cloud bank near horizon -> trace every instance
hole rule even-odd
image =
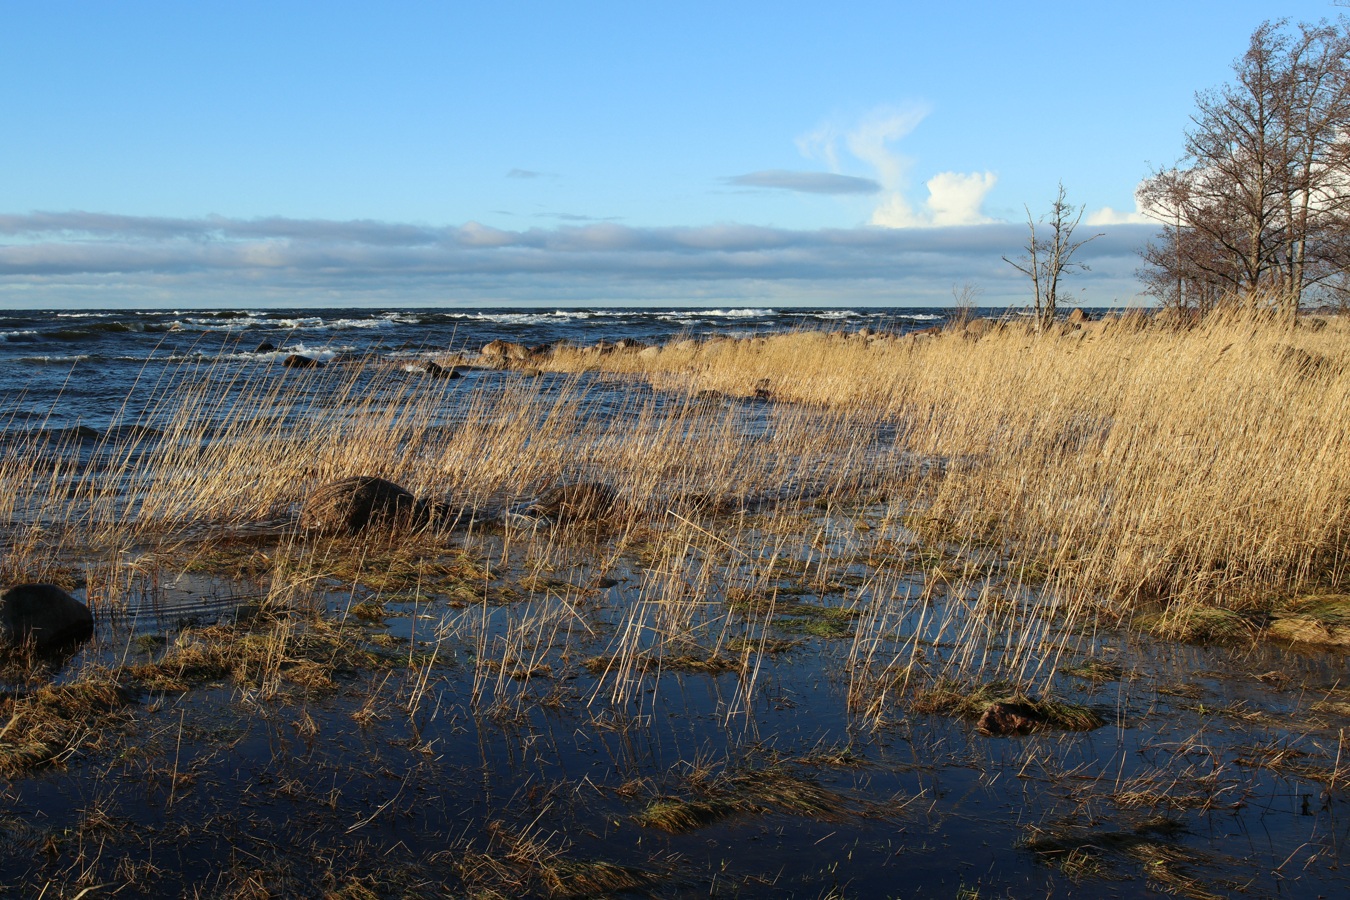
[[[1027,288],[1000,256],[1019,254],[1026,226],[1003,223],[958,227],[795,230],[736,224],[666,227],[598,223],[506,230],[476,223],[440,227],[369,220],[173,218],[77,212],[0,215],[0,298],[10,307],[41,305],[184,304],[247,291],[272,302],[311,305],[375,302],[413,305],[470,303],[704,301],[751,299],[783,305],[873,304],[920,305],[949,303],[952,283],[979,283],[989,304],[1025,303]],[[1087,303],[1125,303],[1136,295],[1137,250],[1154,230],[1150,226],[1120,225],[1082,250],[1093,271],[1073,279]]]

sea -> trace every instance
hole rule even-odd
[[[132,411],[127,402],[139,391],[202,363],[219,375],[284,376],[283,359],[295,353],[329,363],[346,359],[385,358],[410,364],[459,352],[471,360],[484,344],[496,339],[535,345],[565,341],[581,346],[627,338],[654,345],[681,338],[742,337],[811,329],[869,329],[900,334],[943,324],[948,313],[930,308],[783,309],[759,308],[412,309],[237,309],[207,310],[0,311],[0,432],[85,430],[89,434],[120,426]]]

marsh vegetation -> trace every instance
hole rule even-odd
[[[76,896],[87,890],[223,896],[924,896],[1167,892],[1190,897],[1343,891],[1349,766],[1343,653],[1350,622],[1350,326],[1341,318],[1272,321],[1246,313],[1180,329],[1141,316],[1045,329],[980,319],[930,336],[808,332],[603,353],[573,348],[453,379],[431,379],[374,358],[301,371],[189,365],[127,398],[125,419],[96,434],[45,431],[12,419],[0,465],[3,581],[57,583],[87,599],[99,622],[94,641],[68,660],[10,658],[0,708],[0,880],[17,895]],[[435,514],[339,532],[301,527],[300,509],[321,486],[358,474],[401,484]]]

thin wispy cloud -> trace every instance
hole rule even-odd
[[[568,222],[602,222],[619,221],[623,217],[613,216],[595,216],[573,213],[542,212],[533,214],[533,218],[545,218]]]
[[[507,173],[505,177],[515,179],[535,179],[545,177],[545,173],[518,168],[512,168]]]
[[[731,177],[724,180],[737,186],[783,190],[806,193],[842,195],[879,193],[882,189],[881,185],[873,179],[823,172],[779,170],[764,170]]]

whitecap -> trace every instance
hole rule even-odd
[[[21,356],[16,359],[21,362],[47,364],[62,363],[72,363],[82,361],[88,359],[90,355],[51,355]]]

